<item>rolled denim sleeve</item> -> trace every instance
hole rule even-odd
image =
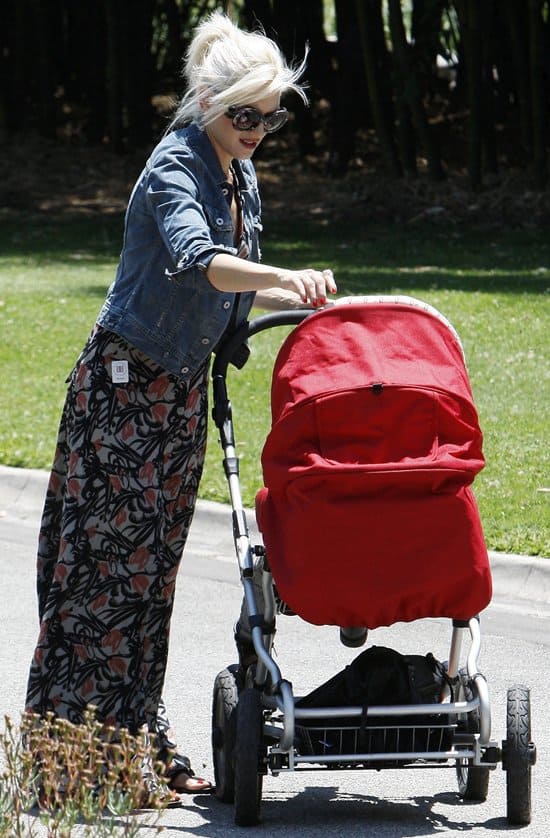
[[[192,153],[163,153],[158,159],[152,158],[148,168],[146,193],[148,205],[154,217],[164,244],[170,256],[172,265],[164,270],[168,275],[177,274],[193,268],[198,268],[205,271],[216,253],[224,252],[236,255],[237,249],[232,245],[233,233],[229,207],[224,205],[220,198],[211,174],[199,165]]]

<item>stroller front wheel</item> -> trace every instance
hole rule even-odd
[[[235,792],[234,755],[236,715],[239,693],[239,684],[238,679],[239,667],[235,665],[222,670],[217,676],[214,683],[212,709],[212,744],[215,781],[215,793],[217,798],[225,803],[233,803]]]
[[[251,826],[259,823],[263,782],[262,759],[265,750],[263,743],[263,715],[260,692],[254,688],[247,688],[240,694],[237,710],[236,736],[234,753],[235,761],[235,823],[240,826]]]

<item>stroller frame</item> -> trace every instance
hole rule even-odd
[[[445,668],[454,693],[445,685],[439,704],[369,706],[366,712],[370,724],[366,729],[359,727],[366,711],[361,706],[333,707],[301,707],[272,655],[277,613],[284,613],[285,605],[277,598],[265,548],[251,542],[241,495],[231,407],[225,383],[229,363],[241,368],[248,358],[247,339],[267,329],[300,324],[312,312],[302,310],[263,315],[247,323],[227,337],[219,349],[212,370],[214,400],[212,414],[220,435],[232,509],[234,543],[257,662],[245,671],[235,663],[218,674],[214,683],[212,713],[212,742],[217,798],[235,805],[235,823],[245,827],[259,822],[263,775],[303,770],[455,767],[460,797],[481,802],[487,799],[489,774],[500,763],[506,772],[508,822],[523,825],[531,821],[531,768],[536,762],[536,747],[531,740],[530,689],[519,684],[508,689],[507,700],[506,739],[500,743],[491,737],[491,708],[487,681],[477,666],[482,638],[477,614],[466,620],[453,620],[449,656]],[[262,562],[263,613],[259,612],[253,579],[254,565]],[[316,732],[317,748],[300,747],[300,731]],[[339,737],[340,749],[326,745],[327,734]],[[408,749],[398,746],[402,737],[406,738]],[[465,639],[470,639],[467,654],[463,649]]]

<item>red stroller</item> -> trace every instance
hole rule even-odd
[[[429,763],[455,766],[461,797],[486,800],[490,772],[500,761],[507,772],[507,815],[511,823],[529,823],[531,810],[531,769],[537,752],[530,738],[530,691],[521,685],[508,690],[507,737],[501,747],[492,739],[488,685],[476,665],[481,642],[478,615],[491,601],[491,579],[487,553],[471,482],[484,464],[481,435],[460,341],[450,323],[432,307],[405,296],[347,299],[318,313],[288,312],[257,318],[226,340],[213,365],[214,417],[219,429],[233,508],[234,536],[257,661],[246,672],[234,665],[219,673],[214,684],[212,736],[217,797],[235,804],[235,822],[246,826],[259,821],[263,775],[307,768],[398,768]],[[307,697],[296,698],[271,655],[277,612],[291,611],[312,624],[369,629],[425,618],[447,617],[453,620],[449,661],[438,665],[433,689],[397,699],[395,690],[378,702],[342,690],[339,675],[326,684],[340,700],[326,702],[331,690],[320,688]],[[274,367],[272,389],[272,427],[261,455],[265,487],[257,495],[256,514],[264,545],[251,546],[241,499],[226,378],[228,362],[239,362],[245,340],[268,327],[298,324],[283,344]],[[263,565],[263,608],[259,609],[252,576],[259,559]],[[468,632],[472,643],[464,666],[461,662],[462,638]],[[406,670],[412,673],[417,656],[410,656]]]

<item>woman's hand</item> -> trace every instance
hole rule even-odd
[[[326,305],[328,294],[335,294],[337,289],[331,269],[317,270],[308,268],[301,270],[278,269],[279,286],[283,289],[297,293],[304,304],[309,304],[315,308]]]

